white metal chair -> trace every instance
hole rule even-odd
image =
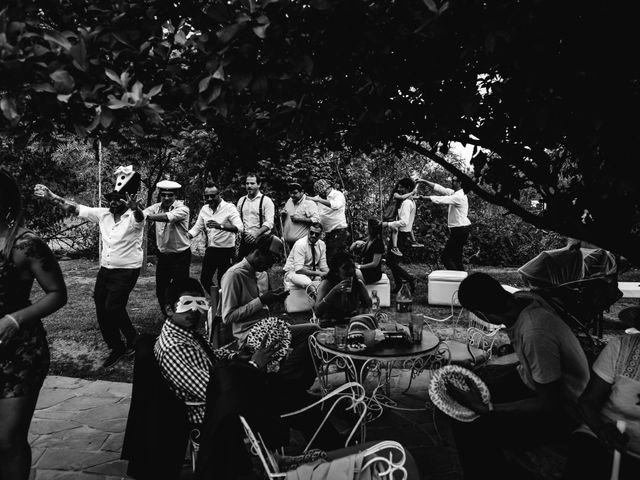
[[[398,443],[394,441],[383,441],[369,448],[362,452],[363,460],[361,471],[366,471],[370,468],[375,468],[378,476],[377,478],[386,479],[393,479],[395,472],[400,472],[402,480],[407,478],[407,472],[404,466],[406,459],[406,455],[402,446]],[[275,479],[286,478],[288,474],[279,471],[278,463],[275,457],[266,447],[260,435],[254,433],[244,417],[240,416],[240,420],[243,426],[252,454],[258,456],[265,471],[269,479]],[[391,450],[388,458],[379,453],[384,450]],[[400,458],[394,459],[393,453],[395,451]]]
[[[339,387],[326,396],[309,405],[297,410],[287,413],[281,415],[281,418],[291,417],[311,409],[319,405],[324,405],[328,400],[333,399],[331,405],[328,409],[322,421],[305,447],[304,452],[308,451],[311,445],[332,414],[340,402],[347,404],[345,410],[350,410],[359,415],[345,442],[345,447],[349,445],[355,433],[360,427],[367,413],[367,406],[365,400],[365,390],[363,386],[356,382],[350,382]],[[194,428],[191,432],[189,436],[188,450],[194,473],[199,447],[199,442],[200,432],[198,428]],[[186,402],[188,406],[203,405],[203,402]]]

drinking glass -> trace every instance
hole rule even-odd
[[[411,321],[409,327],[410,327],[411,339],[413,343],[421,343],[422,339],[422,335],[424,324],[424,316],[420,315],[413,314],[411,317]]]
[[[338,348],[346,348],[346,344],[347,332],[348,330],[346,325],[338,325],[334,327],[334,331],[335,343]]]

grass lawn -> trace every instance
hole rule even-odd
[[[68,288],[69,300],[65,307],[44,320],[51,348],[52,360],[50,374],[84,378],[117,381],[131,381],[133,361],[129,359],[123,360],[110,369],[102,369],[101,362],[108,353],[97,325],[92,293],[99,266],[95,260],[64,260],[60,262]],[[155,295],[155,266],[149,266],[146,273],[141,275],[129,301],[129,314],[140,333],[158,333],[163,319]],[[420,264],[413,264],[406,267],[417,279],[417,287],[414,297],[414,311],[436,318],[443,318],[450,314],[450,307],[432,307],[427,304],[427,266]],[[624,299],[614,304],[609,312],[605,313],[605,336],[623,331],[624,327],[617,319],[617,314],[622,308],[638,302]],[[471,270],[489,273],[503,283],[522,287],[516,268],[500,268],[478,267]],[[277,285],[282,281],[282,266],[276,266],[269,272],[272,284]],[[620,280],[640,281],[640,270],[632,270],[622,275]],[[191,268],[191,276],[199,278],[202,258],[194,258]],[[309,314],[291,315],[291,321],[300,322],[308,318]],[[275,312],[282,313],[282,307]]]

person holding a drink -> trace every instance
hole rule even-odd
[[[363,282],[356,277],[354,262],[349,254],[341,252],[330,258],[328,263],[329,271],[326,277],[319,285],[314,309],[322,327],[338,325],[348,325],[352,317],[370,312],[372,302]]]

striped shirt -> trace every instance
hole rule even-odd
[[[213,365],[209,357],[200,344],[197,338],[199,334],[176,325],[169,318],[163,326],[154,348],[154,353],[162,374],[177,397],[186,402],[188,419],[192,424],[201,424],[204,419],[207,386],[210,378],[210,369]],[[235,356],[236,352],[232,352],[222,349],[212,350],[217,360],[228,359]],[[190,405],[194,401],[197,405]]]

